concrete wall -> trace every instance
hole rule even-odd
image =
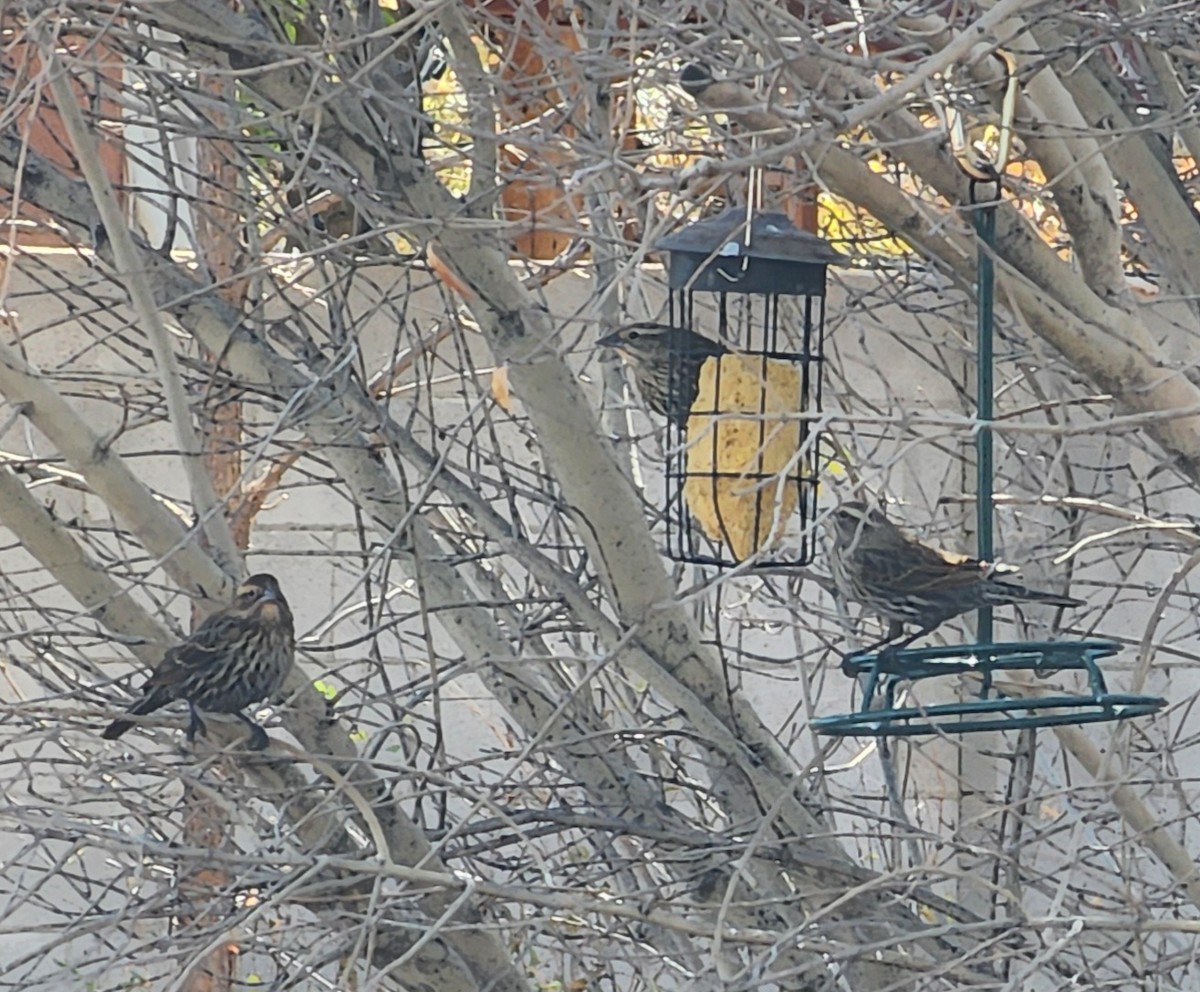
[[[431,655],[452,666],[459,651],[421,608],[399,572],[381,567],[387,553],[318,456],[301,458],[257,520],[248,567],[277,573],[296,612],[307,672],[343,693],[340,714],[370,739],[395,732],[396,700],[408,710],[404,720],[427,746],[439,729],[449,764],[483,759],[489,775],[501,773],[512,738],[502,711],[474,676],[460,671],[432,697],[412,692],[428,674]],[[1155,596],[1186,556],[1179,542],[1138,532],[1093,545],[1065,564],[1050,563],[1074,539],[1063,514],[1037,501],[1069,494],[1161,516],[1200,512],[1195,493],[1162,470],[1158,451],[1138,434],[1105,430],[1106,401],[1020,330],[1004,326],[997,341],[999,409],[1017,429],[997,432],[997,489],[1013,498],[998,510],[997,549],[1005,559],[1029,563],[1030,582],[1057,586],[1069,572],[1070,590],[1090,605],[1066,618],[1073,635],[1104,635],[1135,643],[1145,631]],[[829,300],[829,370],[825,394],[839,440],[853,452],[852,474],[898,503],[893,515],[947,546],[967,551],[964,457],[972,441],[970,392],[964,392],[972,351],[974,312],[950,289],[906,288],[899,276],[837,273]],[[569,531],[549,529],[547,504],[520,492],[555,496],[518,401],[511,416],[492,400],[489,349],[432,279],[386,267],[362,270],[344,302],[305,263],[280,262],[295,286],[263,309],[268,317],[293,309],[359,374],[367,378],[449,320],[453,333],[397,377],[390,411],[462,473],[476,472],[482,490],[507,514],[513,487],[527,531],[543,546],[574,541]],[[25,844],[20,825],[38,822],[56,802],[75,813],[85,793],[99,817],[122,823],[119,790],[143,781],[121,762],[129,749],[179,761],[173,732],[133,733],[116,745],[95,733],[125,695],[102,682],[130,674],[131,663],[0,527],[0,652],[8,656],[4,748],[14,760],[4,778],[9,849]],[[871,739],[850,739],[832,746],[810,734],[807,706],[826,714],[857,705],[857,690],[836,669],[841,641],[832,604],[812,580],[740,578],[712,585],[692,597],[696,610],[722,647],[731,687],[746,694],[803,768],[816,763],[867,859],[880,857],[873,817],[889,815]],[[139,329],[83,258],[62,251],[23,258],[8,270],[6,305],[16,313],[23,352],[160,495],[187,513],[187,491]],[[60,519],[72,521],[144,602],[184,631],[189,608],[141,551],[122,540],[107,507],[67,480],[38,489]],[[931,838],[956,830],[960,752],[956,741],[928,739],[907,743],[909,815]],[[546,286],[543,302],[563,327],[557,342],[600,409],[602,369],[596,352],[594,286],[584,274],[568,274]],[[1196,625],[1188,579],[1162,616],[1160,661],[1146,687],[1178,701],[1200,690],[1194,668]],[[27,973],[27,989],[85,987],[103,965],[81,966],[93,953],[118,959],[121,951],[90,935],[56,949]],[[296,431],[250,403],[246,476],[303,442]],[[56,914],[25,903],[0,935],[0,960],[38,953]],[[1049,798],[1030,816],[1041,824],[1086,817],[1067,792],[1066,765],[1042,754],[1037,775]],[[1184,775],[1194,757],[1189,710],[1138,725],[1151,751],[1175,738],[1173,757]],[[18,418],[0,438],[5,458],[34,459],[43,471],[58,467],[53,447]],[[635,408],[632,416],[649,503],[660,504],[660,431]],[[55,695],[28,674],[53,656],[72,660],[95,675],[83,690]],[[1019,627],[1000,614],[998,637],[1054,637],[1055,611],[1029,609]],[[648,269],[629,292],[631,316],[653,316],[663,297],[656,273]],[[80,854],[93,879],[121,876],[131,859],[96,848]],[[1162,330],[1182,363],[1196,351],[1183,314],[1167,313]],[[86,908],[82,891],[56,881],[44,893],[48,906]],[[1095,535],[1120,524],[1100,510],[1082,512],[1082,533]],[[850,477],[832,476],[822,490],[827,505],[849,489]],[[352,318],[346,339],[329,330],[331,311]],[[569,636],[558,639],[566,672],[580,645]],[[1133,651],[1113,666],[1115,685],[1126,679]],[[405,469],[409,492],[421,493],[427,480]],[[1048,849],[1037,856],[1069,864],[1074,854]],[[7,893],[24,890],[27,876],[7,875]],[[954,690],[922,690],[921,699],[936,702]],[[269,327],[267,336],[286,351],[287,336]],[[100,900],[118,908],[127,893]],[[963,636],[952,624],[938,639]],[[1090,730],[1102,742],[1109,728]]]

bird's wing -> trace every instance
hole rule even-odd
[[[149,680],[148,687],[176,685],[192,673],[210,665],[230,636],[231,618],[219,611],[205,619],[187,639],[169,649]]]
[[[902,554],[889,550],[864,550],[860,552],[864,573],[877,577],[878,584],[896,592],[919,594],[931,591],[945,592],[976,585],[987,576],[987,565],[969,557],[940,551],[921,544],[913,544]]]

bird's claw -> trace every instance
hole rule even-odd
[[[269,745],[270,741],[268,735],[262,727],[243,713],[237,713],[236,716],[251,732],[244,745],[247,750],[256,752],[265,750]]]
[[[186,738],[189,744],[193,744],[197,733],[207,737],[208,733],[207,727],[194,706],[189,703],[190,714],[190,718],[186,733]]]
[[[250,751],[261,751],[266,750],[269,745],[270,741],[269,737],[263,728],[256,725],[247,739],[246,744],[246,749]]]

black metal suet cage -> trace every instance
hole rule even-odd
[[[671,338],[668,379],[669,407],[683,414],[669,419],[666,463],[667,551],[677,561],[731,567],[755,553],[755,565],[805,564],[811,561],[819,463],[814,413],[821,409],[827,267],[846,260],[825,241],[798,228],[785,213],[751,212],[741,206],[692,224],[663,239],[655,246],[667,253],[671,325],[709,338],[697,355],[695,338],[678,334]],[[710,364],[705,385],[697,389],[697,377],[712,352],[712,339],[739,357],[740,369],[751,369],[761,386],[735,419],[722,399],[729,391],[731,373],[723,357]],[[743,433],[750,454],[731,467],[727,453],[716,450],[733,440],[731,421],[757,425],[757,445]],[[749,493],[752,520],[734,524],[730,499],[715,498],[717,494]],[[785,468],[768,464],[764,454],[781,430],[787,431]],[[713,520],[705,527],[696,526],[697,493],[712,493]],[[795,537],[783,551],[771,550],[784,524]],[[785,382],[786,397],[769,396],[768,381]],[[770,402],[776,417],[767,415]]]

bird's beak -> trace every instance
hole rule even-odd
[[[257,607],[263,619],[269,622],[277,622],[281,619],[282,603],[282,597],[280,592],[276,587],[268,586],[263,588]]]
[[[602,338],[597,341],[597,347],[613,349],[620,349],[624,346],[619,332],[615,332]]]

